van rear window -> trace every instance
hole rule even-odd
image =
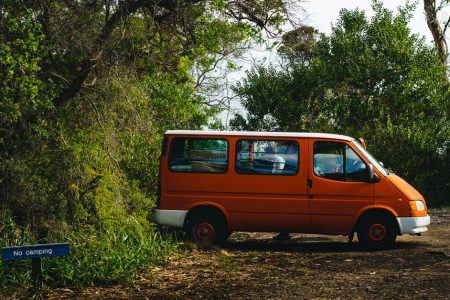
[[[237,142],[236,161],[236,172],[243,174],[267,174],[290,175],[294,175],[298,173],[299,165],[299,146],[297,142],[293,141],[271,140],[241,140]]]
[[[174,172],[208,173],[225,173],[228,168],[228,142],[223,139],[191,138],[173,138],[171,142],[169,154],[169,169]]]

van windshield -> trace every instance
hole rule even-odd
[[[373,166],[377,169],[385,176],[389,175],[388,174],[388,173],[374,157],[363,147],[355,140],[352,140],[352,142],[365,157],[371,162]]]

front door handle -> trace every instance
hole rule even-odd
[[[312,187],[312,180],[311,179],[307,179],[307,188],[311,189]]]

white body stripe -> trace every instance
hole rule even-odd
[[[172,227],[181,228],[183,227],[187,211],[183,210],[163,210],[157,209],[155,210],[156,216],[155,214],[156,223],[162,225],[170,226]]]
[[[421,217],[397,217],[397,220],[399,225],[400,233],[403,234],[418,234],[424,232],[428,230],[427,225],[431,224],[430,223],[430,217],[428,214],[427,216]]]

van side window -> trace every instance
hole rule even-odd
[[[225,173],[228,168],[228,142],[223,139],[190,138],[189,138],[173,138],[171,142],[169,154],[169,170],[176,172],[209,173]]]
[[[347,181],[367,181],[367,174],[366,170],[367,166],[355,152],[346,144],[337,142],[315,142],[313,152],[314,150],[313,163],[314,173],[316,176],[334,180]]]
[[[295,141],[265,140],[239,140],[236,146],[236,172],[243,174],[268,174],[291,175],[297,174],[299,166],[299,144]]]
[[[346,181],[365,181],[368,179],[367,166],[357,154],[347,145],[345,145],[345,149],[346,151],[345,155],[346,159],[345,160],[346,164],[345,171],[346,169],[345,175],[346,173]]]

